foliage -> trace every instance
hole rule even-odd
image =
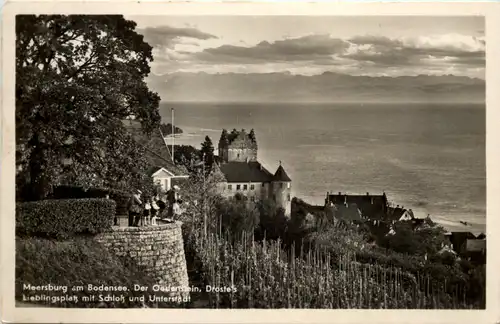
[[[184,131],[180,128],[176,126],[173,127],[173,133],[172,130],[172,125],[171,123],[167,123],[167,124],[162,123],[160,126],[160,129],[164,137],[172,134],[182,134],[183,132]]]
[[[192,228],[196,227],[205,228],[217,228],[217,217],[215,217],[220,201],[224,198],[219,193],[219,182],[221,179],[217,175],[213,173],[209,175],[204,174],[200,168],[192,169],[189,177],[185,182],[181,193],[184,203],[183,203],[185,211],[181,216],[180,220],[184,223],[186,228]]]
[[[307,235],[304,239],[304,241],[315,246],[326,249],[334,255],[349,254],[354,256],[355,253],[362,250],[368,246],[362,235],[351,229],[336,225],[338,226],[331,226],[322,230],[313,232]]]
[[[386,268],[375,265],[355,263],[349,255],[340,255],[337,268],[331,268],[331,256],[318,249],[296,255],[293,248],[289,254],[282,250],[279,241],[257,243],[250,237],[243,236],[240,240],[234,241],[223,235],[212,233],[206,236],[194,231],[190,239],[201,260],[203,274],[206,283],[213,286],[236,287],[235,291],[210,294],[210,307],[221,308],[372,308],[457,308],[466,306],[439,291],[421,292],[415,278],[395,268]]]
[[[212,167],[214,163],[215,159],[214,154],[214,148],[213,144],[211,140],[207,135],[203,143],[201,143],[201,148],[200,152],[202,155],[202,160],[204,161],[205,165],[205,171],[207,175],[211,173]]]
[[[159,126],[160,117],[158,112],[159,96],[148,89],[144,79],[150,72],[149,64],[152,60],[152,47],[143,41],[143,36],[135,31],[136,24],[116,15],[17,15],[16,24],[16,164],[22,174],[18,179],[28,200],[39,200],[47,197],[53,184],[58,182],[61,174],[68,174],[67,184],[71,182],[71,177],[79,178],[79,185],[108,186],[117,183],[124,187],[133,187],[143,180],[142,172],[145,168],[144,152],[134,141],[124,127],[123,120],[129,118],[139,121],[143,130],[147,133]]]
[[[255,143],[256,139],[254,128],[253,130],[252,128],[249,134],[249,138],[253,141],[254,141]]]
[[[192,170],[193,164],[197,162],[201,161],[201,154],[199,150],[192,146],[188,145],[176,145],[174,152],[174,159],[176,164],[180,164],[187,168],[188,170]]]
[[[222,230],[231,233],[234,238],[238,239],[240,233],[247,233],[245,234],[253,233],[259,224],[259,212],[255,205],[249,202],[246,197],[238,194],[236,194],[232,199],[220,199],[215,216],[219,218],[218,220]]]
[[[108,197],[116,202],[116,215],[124,215],[128,213],[128,205],[132,192],[114,189],[100,188],[86,188],[74,186],[55,186],[52,195],[49,197],[52,199],[70,199],[93,198],[106,198],[107,195]]]
[[[75,286],[84,286],[84,291],[68,291],[68,295],[78,295],[78,302],[67,301],[62,303],[52,304],[48,301],[40,303],[44,306],[51,306],[79,308],[92,308],[96,307],[109,308],[120,308],[142,307],[142,303],[137,301],[130,301],[129,297],[137,297],[143,294],[130,289],[125,292],[119,292],[125,296],[125,303],[115,302],[99,302],[97,298],[93,301],[82,301],[82,297],[96,294],[96,292],[90,293],[87,289],[88,285],[122,286],[131,287],[135,284],[150,287],[156,283],[154,279],[145,274],[143,270],[129,258],[118,257],[113,253],[109,252],[104,246],[89,238],[76,237],[66,241],[59,241],[37,238],[16,238],[15,300],[22,301],[22,296],[40,295],[40,291],[31,291],[22,289],[24,284],[30,284],[35,286],[48,284],[66,286],[70,289]],[[157,305],[150,303],[146,300],[146,305],[150,307],[172,307],[172,303]],[[43,293],[48,296],[60,296],[65,294],[58,292],[47,291]]]
[[[478,307],[485,308],[486,301],[485,303],[486,295],[486,265],[481,265],[471,270],[470,276],[470,280],[468,282],[467,290],[469,297],[473,299],[478,301]]]
[[[395,251],[401,253],[405,253],[419,255],[429,254],[429,255],[437,253],[441,248],[441,244],[446,242],[446,239],[444,235],[445,231],[440,227],[427,227],[414,231],[411,222],[398,222],[393,225],[395,233],[394,235],[388,235],[383,238],[381,242],[381,246]]]
[[[78,234],[95,234],[110,229],[115,215],[116,204],[113,200],[95,198],[91,199],[71,199],[45,200],[32,202],[20,203],[16,204],[16,235],[40,236],[60,238],[66,238]]]
[[[259,215],[259,225],[256,232],[258,238],[265,238],[271,240],[281,238],[282,240],[286,238],[288,227],[288,219],[285,215],[285,210],[277,205],[275,201],[270,199],[265,199],[257,202],[257,207]]]

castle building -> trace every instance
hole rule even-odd
[[[277,205],[281,207],[285,210],[285,214],[289,216],[291,209],[291,192],[292,188],[290,179],[281,163],[274,174],[268,171],[257,159],[257,154],[258,150],[256,138],[253,129],[248,133],[244,130],[238,131],[234,129],[230,134],[224,129],[221,135],[218,146],[218,163],[217,168],[223,180],[219,184],[219,189],[222,195],[229,198],[239,193],[248,198],[249,202],[256,202],[265,199],[271,199],[275,201]]]

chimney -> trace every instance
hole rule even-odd
[[[366,192],[366,195],[369,196],[369,192]]]
[[[338,192],[338,195],[341,196],[341,192]]]

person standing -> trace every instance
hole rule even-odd
[[[154,197],[151,204],[151,225],[157,225],[156,222],[157,217],[159,209],[157,202],[158,197]]]
[[[161,197],[157,202],[157,204],[159,208],[158,214],[159,218],[164,218],[164,216],[163,214],[166,208],[166,203],[164,201],[165,198]]]
[[[173,217],[174,211],[173,211],[177,196],[176,193],[176,188],[179,188],[176,186],[172,187],[167,193],[167,217],[168,218],[172,219]]]
[[[151,215],[151,199],[147,199],[147,200],[144,207],[144,220],[143,225],[150,225]]]
[[[142,201],[141,200],[141,196],[142,192],[138,189],[135,194],[132,195],[129,201],[129,226],[138,226],[138,223],[140,218]]]

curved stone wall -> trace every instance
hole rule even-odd
[[[178,222],[155,226],[137,227],[113,227],[112,231],[102,233],[97,235],[95,239],[118,256],[122,256],[129,257],[142,267],[147,275],[157,280],[158,284],[167,287],[189,287],[186,262],[181,227],[183,223]],[[177,291],[178,292],[172,292],[171,296],[180,296],[184,297],[190,293]]]

